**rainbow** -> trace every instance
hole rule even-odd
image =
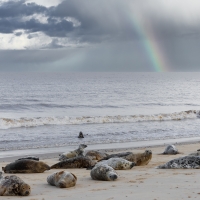
[[[152,64],[153,68],[154,71],[158,72],[162,72],[169,71],[169,65],[167,60],[165,56],[165,54],[163,50],[159,45],[155,38],[155,36],[152,30],[148,29],[139,22],[140,21],[137,17],[132,15],[131,18],[133,23],[134,29],[142,40],[142,44]]]

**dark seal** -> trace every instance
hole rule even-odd
[[[89,168],[95,165],[97,163],[91,159],[87,157],[82,156],[78,156],[78,157],[68,159],[57,163],[51,166],[51,169],[60,169],[77,168]]]
[[[47,170],[50,170],[50,167],[46,164],[44,162],[38,161],[27,159],[21,159],[23,160],[18,160],[9,164],[8,164],[4,167],[2,167],[2,170],[6,173],[42,173]]]

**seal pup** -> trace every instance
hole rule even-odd
[[[155,168],[162,169],[199,169],[200,167],[200,156],[184,156],[186,157],[182,157],[174,159],[164,164],[157,167]]]
[[[143,153],[135,153],[137,154],[132,153],[128,155],[123,157],[125,159],[131,162],[134,162],[135,164],[135,166],[143,166],[148,164],[152,158],[152,151],[150,150],[145,150],[145,152]]]
[[[77,157],[68,159],[57,163],[51,166],[51,169],[60,169],[77,168],[89,168],[95,165],[97,163],[88,157],[80,156]]]
[[[99,161],[109,156],[109,155],[100,151],[91,150],[89,151],[85,154],[86,157],[90,157],[91,159]]]
[[[39,157],[31,156],[27,156],[29,157],[25,157],[17,159],[18,160],[22,160],[27,159],[39,161]]]
[[[117,179],[118,177],[118,176],[115,170],[111,167],[105,164],[100,165],[96,166],[91,170],[90,175],[93,180],[98,180],[109,181],[113,181]]]
[[[56,172],[52,174],[47,177],[47,181],[50,185],[55,186],[62,188],[67,188],[75,186],[77,181],[77,177],[74,174],[67,171],[59,171],[61,172]]]
[[[133,162],[131,162],[122,158],[109,158],[111,159],[101,161],[96,164],[95,166],[102,165],[102,164],[106,164],[111,167],[115,170],[125,170],[133,168],[135,165],[135,163]]]
[[[23,180],[18,177],[14,175],[12,175],[10,176],[2,177],[1,175],[0,180],[0,196],[27,196],[31,193],[31,189],[29,185],[24,182]]]
[[[78,138],[84,138],[84,136],[82,132],[79,132],[79,134]]]
[[[179,153],[177,148],[173,145],[168,145],[165,149],[163,153],[161,154],[166,155],[175,155]]]
[[[83,156],[84,150],[84,149],[88,146],[84,144],[80,144],[78,148],[79,149],[76,149],[73,151],[63,153],[58,156],[60,156],[59,159],[61,161],[63,161],[67,159],[76,157],[81,156]]]
[[[23,160],[18,160],[9,164],[8,164],[4,167],[2,167],[2,170],[6,173],[42,173],[47,170],[50,170],[50,167],[46,164],[44,162],[38,161],[27,159],[21,159]]]

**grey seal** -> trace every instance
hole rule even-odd
[[[177,148],[173,145],[168,145],[165,149],[163,153],[162,154],[174,155],[179,153]]]
[[[133,168],[135,165],[135,163],[133,162],[131,162],[122,158],[109,158],[111,159],[101,161],[96,164],[95,166],[102,165],[102,164],[106,164],[111,167],[115,170],[125,170]]]
[[[51,166],[51,169],[60,169],[77,168],[88,168],[93,167],[96,163],[96,162],[87,157],[82,156],[78,156],[80,157],[71,158],[57,163]]]
[[[6,173],[42,173],[47,170],[50,170],[50,167],[46,164],[44,162],[38,161],[27,159],[21,159],[23,160],[18,160],[9,164],[8,164],[4,167],[2,167],[2,170]]]
[[[100,165],[96,166],[91,170],[90,175],[93,180],[98,180],[109,181],[113,181],[117,179],[118,177],[118,176],[115,170],[111,167],[105,164]]]
[[[157,167],[159,169],[199,169],[200,167],[200,156],[184,156],[186,157],[182,157],[174,159],[164,164]]]
[[[27,196],[31,193],[31,189],[29,185],[24,182],[23,180],[18,177],[14,175],[3,177],[1,174],[0,181],[0,196]]]
[[[77,181],[77,177],[74,174],[67,171],[59,171],[61,172],[56,172],[52,174],[47,177],[47,181],[50,185],[55,186],[62,188],[67,188],[75,186]]]
[[[88,152],[84,155],[87,157],[89,157],[93,159],[94,160],[98,160],[98,161],[103,159],[109,156],[108,154],[100,151],[90,150],[91,151],[86,151]]]
[[[60,156],[59,159],[61,161],[71,158],[78,157],[79,156],[83,156],[84,150],[84,149],[88,146],[84,144],[80,144],[78,148],[79,149],[76,149],[73,151],[63,153],[58,156]]]

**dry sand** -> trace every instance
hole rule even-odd
[[[75,174],[78,179],[76,186],[72,188],[62,189],[48,185],[46,181],[46,177],[54,172],[61,171],[54,169],[41,174],[16,174],[32,187],[31,196],[25,197],[0,197],[0,199],[12,199],[43,200],[56,200],[67,199],[74,200],[72,199],[81,200],[87,199],[96,200],[120,200],[124,199],[131,200],[166,200],[173,199],[171,200],[192,199],[200,199],[200,177],[198,169],[156,169],[155,167],[172,159],[187,155],[195,151],[200,148],[200,142],[195,144],[188,144],[176,145],[179,150],[183,154],[171,155],[158,155],[164,151],[164,146],[147,148],[153,151],[153,157],[149,164],[145,166],[139,166],[135,167],[130,170],[117,170],[119,177],[116,181],[111,182],[99,181],[95,181],[90,178],[90,171],[85,169],[66,169]],[[47,159],[46,160],[44,154],[42,161],[43,161],[50,165],[54,164],[58,162],[58,156],[54,154],[51,155],[55,158]],[[1,160],[0,167],[4,166],[9,162],[7,159]],[[130,151],[137,152],[143,152],[146,148],[141,148]],[[46,158],[50,156],[47,154]]]

